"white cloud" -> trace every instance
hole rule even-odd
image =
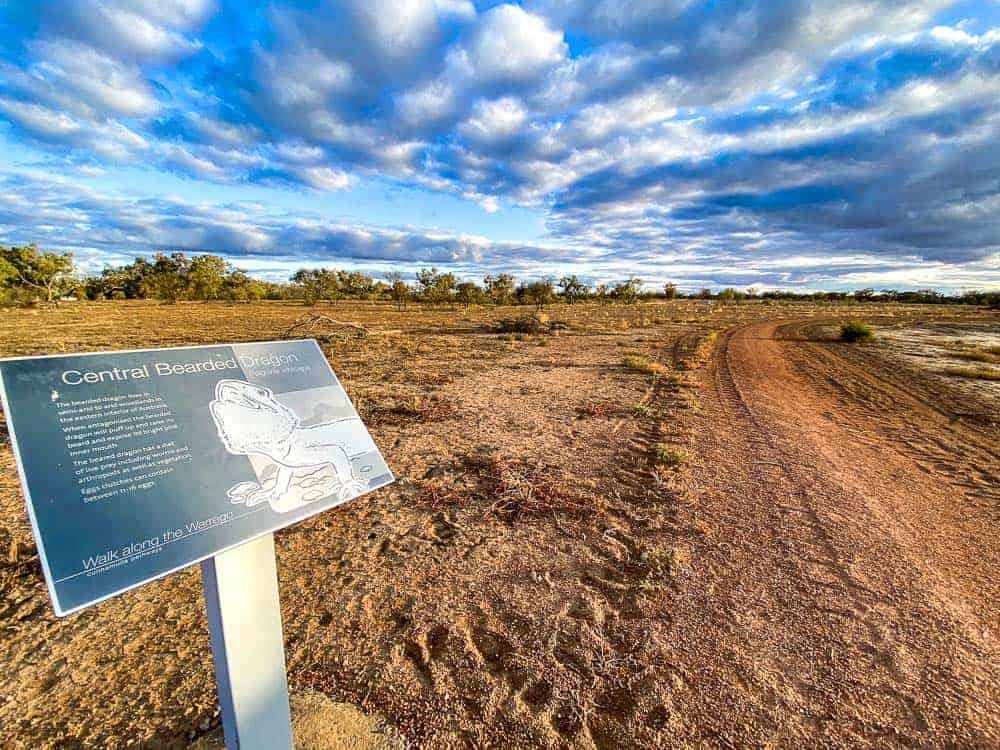
[[[304,181],[311,186],[320,190],[331,191],[343,190],[349,186],[351,181],[349,175],[341,171],[326,167],[306,167],[296,171]]]
[[[117,56],[138,61],[167,62],[192,53],[200,47],[200,43],[186,35],[203,22],[214,3],[207,0],[154,0],[66,0],[53,6],[49,17],[55,28],[68,36],[79,37]]]
[[[456,91],[452,83],[442,78],[438,78],[426,82],[415,88],[404,92],[396,98],[397,111],[404,122],[413,127],[428,127],[452,117],[456,104]]]
[[[459,132],[474,141],[489,143],[494,143],[511,137],[517,134],[527,120],[528,114],[521,101],[513,97],[504,97],[496,100],[478,100],[474,106],[472,116],[459,126]]]
[[[33,133],[43,137],[64,137],[80,132],[81,128],[79,123],[64,113],[52,110],[37,104],[4,98],[0,98],[0,109],[10,120]]]
[[[506,4],[492,8],[482,15],[467,47],[453,52],[452,65],[460,69],[469,69],[479,82],[502,80],[523,80],[563,60],[567,52],[562,33],[549,27],[544,19],[525,11],[518,6]]]

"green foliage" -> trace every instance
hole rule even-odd
[[[0,301],[30,300],[41,298],[51,302],[72,294],[93,300],[114,299],[214,300],[221,299],[236,301],[302,299],[310,303],[343,299],[392,299],[401,310],[412,299],[434,303],[457,301],[467,305],[489,302],[498,305],[516,303],[534,305],[541,309],[556,300],[555,281],[547,279],[516,285],[513,274],[486,274],[481,286],[433,268],[418,271],[416,293],[397,271],[385,275],[387,285],[357,271],[301,268],[285,283],[254,279],[215,254],[156,253],[151,259],[139,257],[129,264],[107,268],[83,279],[75,278],[72,254],[39,251],[35,244],[0,248]],[[728,288],[715,293],[706,287],[690,298],[729,301],[758,298],[766,305],[776,300],[792,301],[930,304],[964,304],[1000,307],[1000,291],[971,290],[953,297],[928,289],[912,291],[861,289],[852,293],[834,292],[745,291]],[[604,304],[614,302],[633,304],[657,296],[668,300],[683,297],[674,283],[664,283],[661,294],[643,290],[643,281],[635,276],[611,285],[602,282],[592,292],[576,275],[568,274],[557,281],[561,297],[570,304],[591,297]]]
[[[734,302],[743,300],[746,296],[744,292],[731,288],[725,288],[719,292],[716,296],[717,299],[724,302]]]
[[[589,291],[589,287],[578,279],[575,274],[565,276],[560,279],[558,283],[563,297],[568,303],[572,304],[578,300],[585,298]]]
[[[473,282],[466,281],[456,285],[455,300],[467,307],[475,304],[482,304],[486,298],[483,289]]]
[[[633,304],[638,301],[642,287],[642,279],[635,277],[631,277],[613,286],[611,292],[611,296],[617,300],[626,304]]]
[[[518,288],[517,292],[517,296],[522,303],[534,305],[540,310],[555,301],[554,283],[552,279],[544,279],[531,282]]]
[[[191,258],[186,270],[186,290],[188,299],[205,300],[218,299],[222,290],[226,276],[233,270],[225,260],[215,255],[202,254]]]
[[[493,274],[484,276],[483,281],[486,295],[493,304],[500,305],[510,304],[514,295],[514,277],[510,274]]]
[[[683,450],[674,448],[664,443],[656,444],[653,454],[653,461],[658,465],[673,468],[679,467],[687,463],[689,458],[687,453]]]
[[[421,269],[417,274],[417,281],[421,289],[421,295],[426,301],[434,303],[443,303],[451,300],[455,290],[457,280],[454,274],[440,272],[433,266],[429,269]]]
[[[403,279],[402,273],[396,271],[386,273],[385,278],[390,286],[389,291],[391,299],[395,302],[399,310],[405,310],[406,304],[410,297],[411,291],[409,287]]]
[[[23,246],[0,247],[0,285],[23,296],[31,294],[44,296],[46,302],[52,302],[76,288],[78,282],[71,278],[73,270],[72,253],[58,253],[39,251],[34,243]]]
[[[304,268],[298,270],[291,278],[291,283],[301,288],[304,301],[308,304],[313,304],[322,300],[331,302],[341,298],[342,294],[338,273],[334,270],[326,269],[308,269]]]
[[[866,324],[860,321],[850,321],[842,326],[840,336],[841,340],[851,343],[870,341],[874,336],[872,328]]]
[[[222,299],[245,302],[256,301],[263,299],[267,291],[266,286],[263,282],[252,278],[242,271],[234,270],[226,275],[223,279],[220,294]]]
[[[660,363],[651,360],[646,357],[639,355],[626,355],[622,361],[623,366],[628,369],[648,374],[663,374],[667,372],[667,368]]]

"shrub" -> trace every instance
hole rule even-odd
[[[864,323],[859,321],[850,321],[841,327],[840,337],[843,342],[855,343],[869,341],[874,337],[874,333],[871,327]]]
[[[688,456],[686,452],[680,449],[675,449],[664,443],[656,444],[653,454],[654,461],[657,465],[673,468],[679,467],[685,464],[688,460]]]
[[[622,361],[623,366],[628,369],[649,374],[661,374],[666,372],[667,368],[662,364],[652,361],[646,357],[639,355],[626,355]]]
[[[540,314],[538,315],[522,315],[516,318],[507,318],[501,319],[492,324],[491,330],[496,333],[507,333],[530,334],[536,335],[550,332],[551,328],[547,317]]]

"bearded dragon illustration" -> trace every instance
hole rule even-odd
[[[242,482],[229,489],[228,495],[234,504],[244,504],[251,507],[267,501],[276,512],[287,512],[324,496],[335,494],[341,499],[347,499],[367,490],[368,482],[355,475],[351,459],[377,449],[359,417],[348,417],[303,427],[298,416],[286,406],[276,401],[271,390],[240,380],[223,380],[218,382],[210,409],[220,437],[228,452],[236,455],[259,456],[270,460],[277,470],[260,482]],[[292,491],[294,487],[318,487],[325,480],[330,491],[315,489],[306,493]]]

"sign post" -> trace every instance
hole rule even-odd
[[[200,562],[217,687],[226,745],[231,750],[292,750],[292,740],[273,537],[269,534]]]
[[[226,743],[230,750],[284,750],[292,745],[273,532],[392,482],[393,476],[315,340],[300,340],[0,359],[0,391],[29,516],[54,610],[62,617],[200,561],[215,671]]]

